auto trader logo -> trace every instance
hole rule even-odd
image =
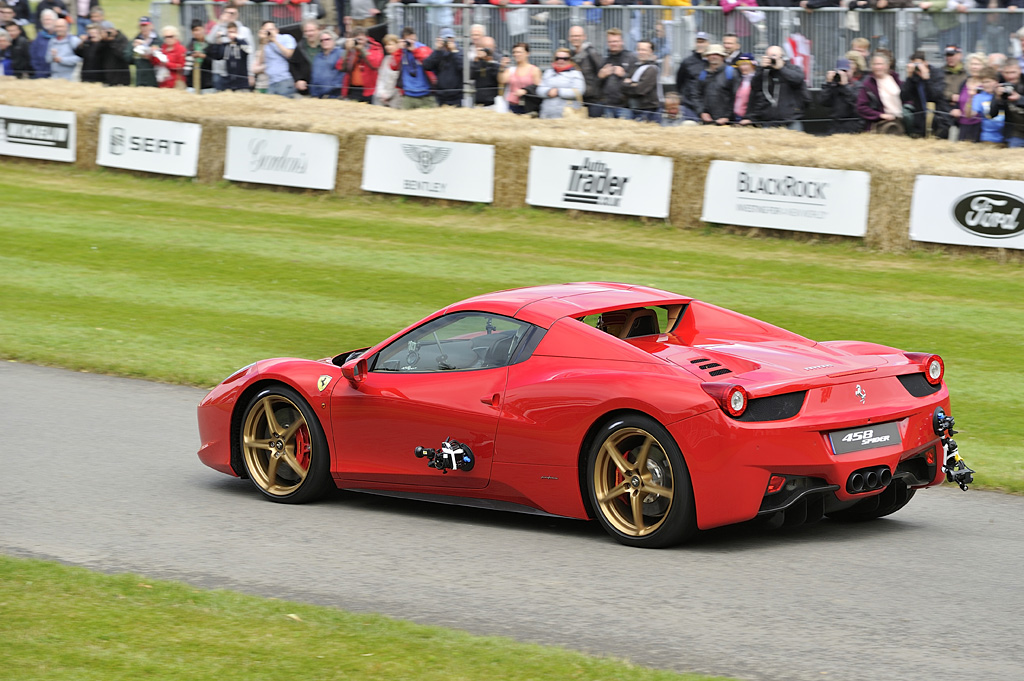
[[[401,144],[403,151],[409,159],[413,161],[420,173],[425,174],[431,173],[435,168],[446,160],[452,151],[451,147],[436,147],[424,145]]]
[[[120,127],[116,127],[111,129],[110,142],[110,150],[113,155],[121,155],[124,153],[126,144],[126,136],[125,129]]]
[[[592,161],[589,157],[585,157],[581,163],[569,166],[570,177],[567,189],[562,197],[565,202],[593,205],[612,206],[620,206],[629,177],[612,175],[610,167],[602,161]]]

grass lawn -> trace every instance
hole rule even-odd
[[[526,679],[546,681],[581,679],[629,679],[639,681],[698,681],[709,677],[650,670],[617,660],[596,658],[558,648],[524,644],[497,637],[477,637],[461,632],[403,622],[376,615],[351,614],[335,609],[266,599],[222,591],[202,591],[181,583],[157,581],[131,575],[110,576],[55,564],[0,556],[0,635],[4,642],[2,678],[38,681],[135,681],[146,678],[223,681],[412,679],[431,681]]]
[[[944,356],[964,455],[987,487],[1024,493],[1023,428],[1012,416],[1024,409],[1020,378],[1024,373],[1024,281],[1018,265],[924,251],[902,254],[873,253],[852,242],[818,243],[728,235],[711,228],[702,232],[537,209],[501,210],[475,205],[438,206],[392,197],[344,198],[139,177],[115,171],[91,171],[7,160],[0,166],[0,192],[6,204],[0,230],[0,358],[209,387],[254,359],[277,356],[321,357],[372,343],[432,311],[464,297],[507,287],[579,280],[615,280],[663,287],[752,315],[815,339],[862,339]]]

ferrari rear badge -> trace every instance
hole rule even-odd
[[[322,392],[328,386],[332,379],[331,375],[321,375],[318,380],[317,385],[318,390]]]
[[[860,398],[860,402],[861,401],[863,405],[866,401],[866,393],[863,389],[861,385],[857,384],[855,392],[855,395]]]

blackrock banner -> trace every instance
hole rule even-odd
[[[97,164],[102,166],[187,177],[194,177],[197,173],[201,128],[199,124],[177,122],[102,114],[100,121],[100,134],[97,146]]]
[[[229,126],[227,130],[227,143],[224,178],[230,180],[314,189],[333,190],[335,186],[339,145],[337,136],[332,135]]]
[[[531,205],[629,215],[667,218],[669,214],[673,164],[673,159],[665,157],[544,147],[531,147],[526,202]]]
[[[870,174],[865,172],[723,161],[712,161],[706,178],[703,208],[701,219],[710,223],[862,237],[866,235],[870,189]]]
[[[0,105],[0,155],[64,162],[74,162],[76,158],[76,116],[74,112]]]
[[[448,142],[432,140],[369,135],[366,140],[361,188],[366,191],[484,203],[493,203],[494,169],[494,147],[489,145]]]
[[[916,177],[911,209],[910,238],[915,241],[960,245],[1024,249],[1024,182],[1005,180],[920,175]]]

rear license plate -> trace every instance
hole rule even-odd
[[[844,454],[876,448],[901,444],[899,429],[896,423],[885,423],[881,424],[831,432],[829,435],[835,454]]]

